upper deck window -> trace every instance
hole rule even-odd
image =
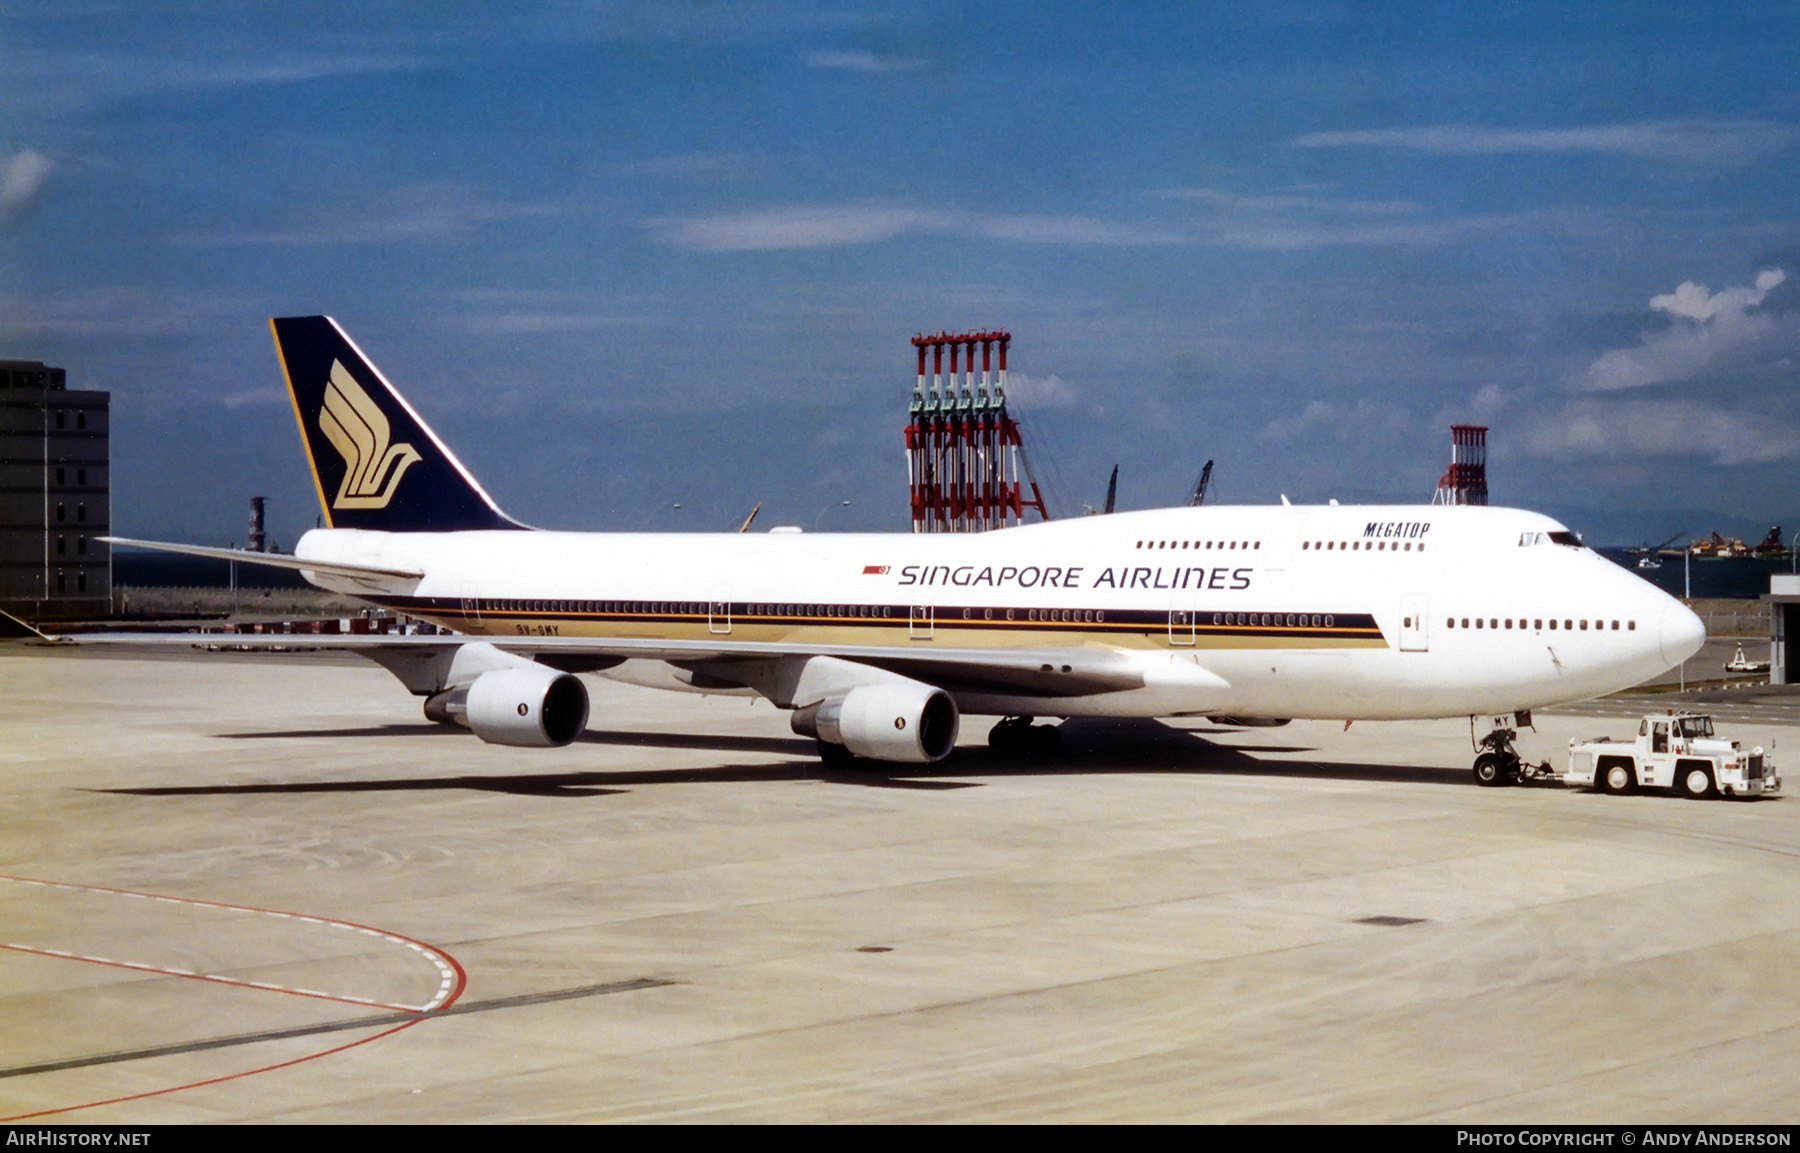
[[[1518,542],[1520,547],[1530,547],[1548,544],[1553,544],[1576,548],[1585,547],[1577,534],[1567,531],[1556,532],[1526,532],[1521,534]]]

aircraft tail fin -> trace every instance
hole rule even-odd
[[[330,317],[273,318],[271,325],[327,525],[334,527],[396,532],[421,532],[527,528],[503,513],[474,477]]]

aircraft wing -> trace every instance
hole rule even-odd
[[[160,542],[105,536],[97,539],[114,545],[307,572],[342,578],[365,585],[373,591],[409,593],[424,576],[423,572],[374,566],[308,560],[291,555]]]
[[[105,632],[50,636],[9,617],[0,622],[0,639],[120,651],[143,650],[284,654],[298,652],[339,652],[359,654],[399,673],[396,664],[425,660],[465,643],[480,642],[572,672],[597,671],[631,658],[662,660],[688,668],[700,668],[728,683],[733,663],[790,657],[829,656],[881,668],[956,692],[997,692],[1058,697],[1092,695],[1144,687],[1142,654],[1092,647],[993,649],[774,643],[718,640],[694,641],[641,638],[501,638],[474,636],[172,633]]]

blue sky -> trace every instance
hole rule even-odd
[[[569,4],[533,5],[0,4],[0,354],[64,364],[73,385],[113,390],[116,523],[123,532],[208,541],[240,540],[247,496],[269,493],[275,534],[288,543],[317,513],[263,319],[321,311],[337,317],[517,517],[566,528],[729,528],[760,500],[769,523],[897,531],[906,524],[900,435],[915,331],[1004,326],[1014,333],[1015,402],[1055,512],[1099,503],[1117,461],[1124,508],[1178,503],[1207,457],[1226,501],[1426,500],[1446,461],[1451,421],[1490,423],[1494,500],[1560,512],[1599,539],[1628,539],[1691,509],[1800,525],[1800,411],[1791,388],[1800,347],[1800,54],[1792,5],[1043,5]]]

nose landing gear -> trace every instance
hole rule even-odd
[[[1498,787],[1525,784],[1541,784],[1560,783],[1560,778],[1554,776],[1549,762],[1534,765],[1523,762],[1512,743],[1517,731],[1503,725],[1500,718],[1495,718],[1496,727],[1476,743],[1477,752],[1472,771],[1475,782],[1484,787]],[[1529,713],[1519,714],[1520,723],[1530,724]]]

